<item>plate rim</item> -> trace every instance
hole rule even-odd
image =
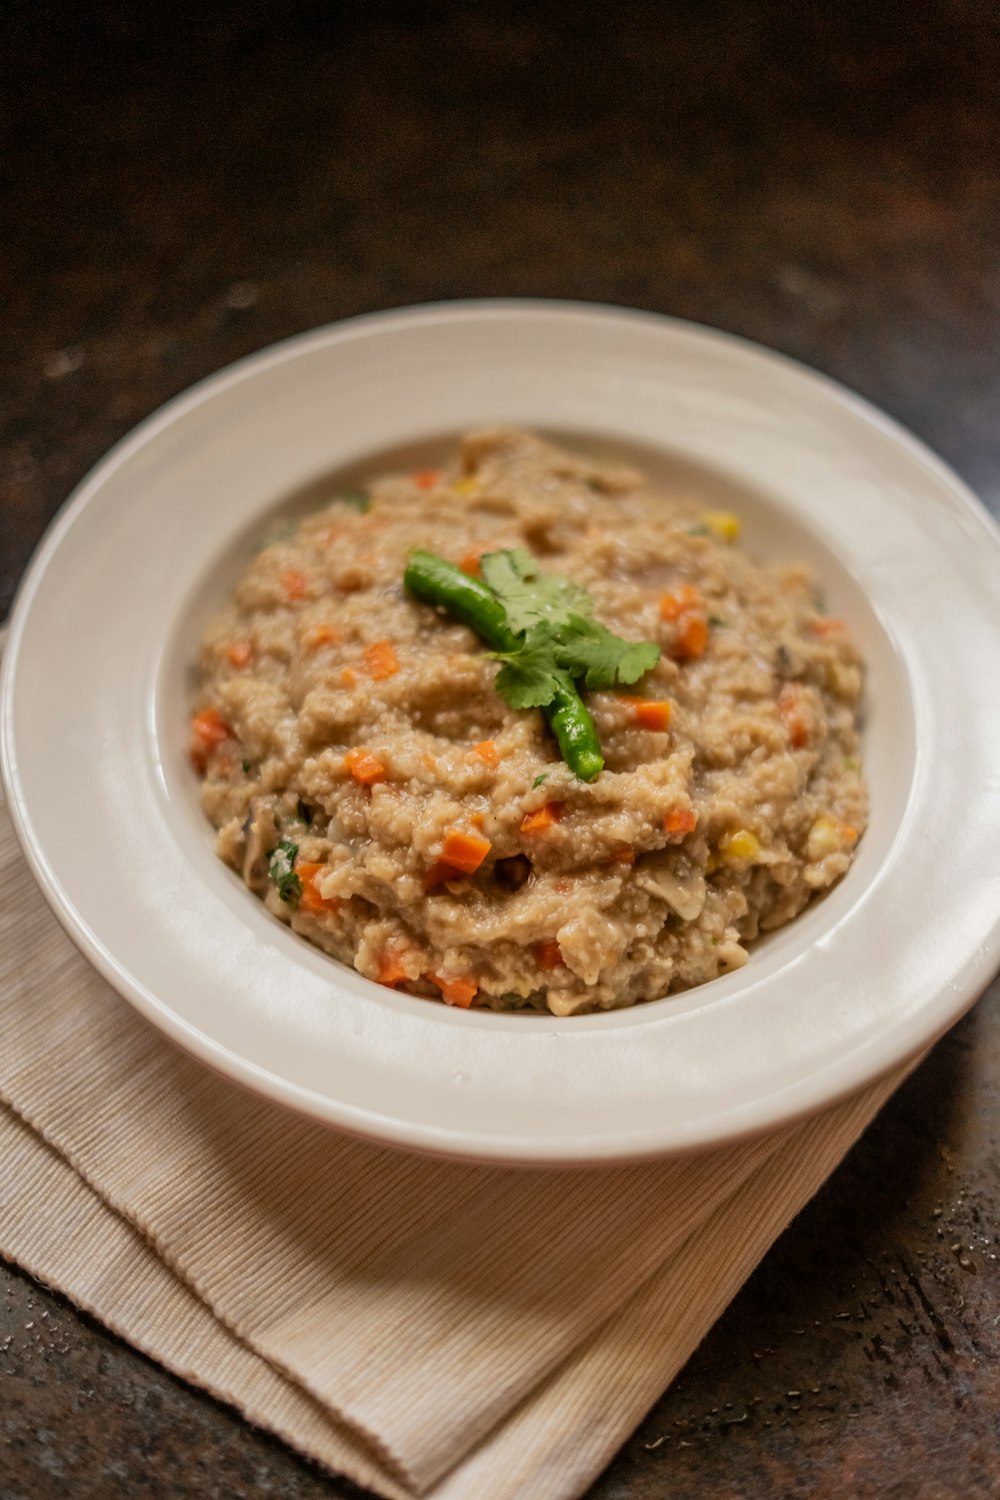
[[[547,1157],[543,1152],[484,1151],[481,1142],[472,1147],[452,1130],[414,1132],[370,1111],[358,1112],[350,1104],[332,1107],[329,1099],[262,1068],[198,1030],[122,970],[113,955],[81,919],[34,836],[19,784],[13,742],[13,689],[19,646],[35,595],[68,530],[111,474],[159,433],[214,394],[294,358],[309,349],[394,323],[412,326],[425,322],[531,314],[634,320],[731,345],[784,366],[825,394],[834,396],[914,458],[942,483],[952,508],[979,522],[994,545],[1000,548],[1000,527],[962,479],[915,435],[857,393],[804,364],[736,334],[662,314],[605,304],[534,298],[470,299],[381,310],[304,331],[242,357],[175,395],[122,437],[74,487],[37,546],[14,597],[0,671],[0,759],[14,831],[45,899],[78,948],[119,994],[187,1050],[228,1078],[289,1107],[354,1134],[404,1148],[481,1161],[545,1165],[638,1160],[746,1138],[772,1126],[751,1120],[718,1134],[664,1145],[634,1143],[603,1154],[599,1141],[580,1142],[582,1149]],[[934,1042],[975,1001],[1000,967],[999,920],[993,942],[965,960],[956,983],[962,994],[930,1028],[926,1023],[939,1007],[919,1012],[924,1023],[888,1067],[907,1060]],[[885,1064],[858,1070],[824,1093],[824,1106],[883,1075]],[[814,1113],[819,1106],[805,1099],[780,1115],[783,1123]]]

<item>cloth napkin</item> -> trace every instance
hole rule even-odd
[[[418,1495],[441,1500],[565,1500],[581,1495],[663,1391],[781,1231],[819,1187],[899,1083],[909,1066],[819,1116],[755,1141],[680,1159],[587,1170],[511,1170],[420,1158],[353,1140],[259,1100],[179,1052],[110,989],[65,937],[28,874],[0,797],[0,1251],[149,1355],[328,1467],[391,1500]]]

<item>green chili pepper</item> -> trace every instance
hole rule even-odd
[[[524,638],[509,629],[505,608],[485,583],[471,577],[454,565],[436,555],[417,550],[410,554],[404,576],[405,587],[422,602],[445,609],[450,616],[469,628],[493,650],[507,654],[518,652],[524,646]],[[540,706],[565,762],[578,778],[587,781],[593,780],[603,768],[604,763],[594,723],[579,694],[564,672],[553,673],[552,701]]]

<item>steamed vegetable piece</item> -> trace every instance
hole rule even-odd
[[[573,679],[582,679],[590,691],[635,682],[656,663],[660,651],[652,642],[626,642],[591,618],[592,602],[587,592],[559,575],[541,573],[529,552],[520,548],[483,555],[480,561],[482,581],[434,554],[418,550],[410,554],[403,581],[417,599],[440,608],[473,630],[503,664],[495,685],[511,708],[541,708],[566,763],[581,780],[593,780],[603,768],[603,758],[593,722]]]

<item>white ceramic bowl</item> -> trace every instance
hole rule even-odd
[[[777,356],[719,333],[648,315],[571,304],[461,303],[358,319],[289,341],[221,372],[164,408],[115,449],[77,490],[42,544],[18,597],[2,674],[2,759],[12,814],[27,859],[56,914],[90,960],[147,1018],[206,1063],[266,1096],[357,1134],[401,1146],[493,1161],[551,1163],[622,1160],[710,1145],[763,1130],[829,1103],[915,1053],[947,1028],[988,983],[1000,956],[1000,694],[1000,536],[957,478],[916,441],[859,399]],[[373,985],[282,928],[216,858],[184,752],[191,663],[203,623],[269,522],[318,498],[328,476],[351,480],[393,461],[431,464],[461,430],[497,422],[524,425],[601,453],[627,457],[744,518],[743,546],[764,558],[806,559],[821,578],[832,612],[845,616],[868,661],[865,757],[872,819],[848,877],[788,927],[757,945],[746,968],[694,991],[618,1013],[561,1020],[458,1011]]]

